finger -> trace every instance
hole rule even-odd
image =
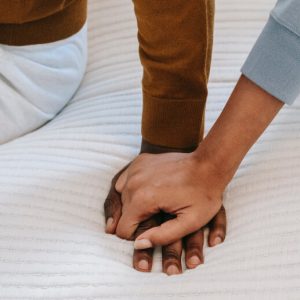
[[[138,199],[141,199],[141,203],[136,205],[126,205],[130,201],[125,200],[128,199],[127,189],[125,189],[122,194],[122,203],[124,203],[122,209],[122,214],[119,221],[117,226],[116,231],[117,236],[123,239],[132,240],[135,232],[138,227],[140,223],[161,212],[158,208],[152,211],[145,211],[145,207],[143,205],[143,200],[142,196]],[[150,243],[147,247],[139,248],[138,250],[147,248],[151,248],[152,246]],[[145,232],[147,232],[152,229],[150,229]]]
[[[152,268],[153,260],[153,256],[154,248],[148,248],[150,249],[138,250],[134,250],[133,257],[133,267],[137,270],[143,272],[150,272]],[[134,238],[136,238],[141,234],[147,230],[151,228],[160,224],[160,217],[161,216],[157,215],[150,219],[141,223],[137,229],[135,233]]]
[[[164,223],[159,226],[153,228],[148,230],[137,238],[134,245],[136,249],[143,249],[160,245],[162,246],[170,244],[199,229],[202,226],[199,226],[199,220],[196,220],[192,213],[186,210],[185,214],[179,214],[175,218]]]
[[[167,274],[168,275],[172,275],[181,274],[182,272],[182,266],[181,262],[182,250],[183,246],[182,245],[182,241],[181,239],[169,245],[162,247],[162,262],[163,272]]]
[[[106,233],[114,234],[119,220],[121,216],[122,206],[121,198],[121,194],[116,191],[115,186],[117,180],[124,171],[129,165],[127,165],[113,177],[111,184],[110,190],[106,199],[104,203],[104,211],[105,215],[106,227],[105,229]]]
[[[210,228],[208,239],[208,245],[211,247],[215,246],[221,243],[225,240],[227,226],[226,217],[226,212],[224,207],[223,205],[217,214],[212,220],[209,224],[209,230]]]
[[[147,248],[149,249],[139,250],[134,250],[133,257],[133,266],[137,271],[144,272],[150,272],[152,268],[154,248]]]
[[[123,211],[122,209],[122,214],[119,220],[116,230],[116,235],[121,238],[124,239],[129,240],[133,240],[134,234],[138,227],[141,220],[137,220],[130,212],[128,213]],[[144,247],[143,249],[152,247],[152,245],[149,245],[149,247]],[[124,205],[123,208],[124,210]]]
[[[111,187],[111,189],[105,201],[104,206],[105,215],[106,223],[106,227],[105,229],[106,233],[114,234],[119,220],[121,216],[121,211],[122,207],[121,198],[120,194],[115,191],[114,187]]]
[[[189,235],[184,238],[185,257],[185,261],[187,268],[191,269],[196,268],[196,267],[204,262],[203,253],[204,237],[204,233],[203,229],[201,229]]]
[[[168,275],[174,275],[182,273],[182,267],[181,260],[182,252],[183,244],[182,246],[182,241],[181,239],[179,240],[166,246],[162,247],[162,264],[163,272],[167,274]],[[175,218],[175,217],[176,216],[164,213],[162,215],[162,219],[165,223],[166,222]]]

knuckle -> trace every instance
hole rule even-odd
[[[138,175],[134,175],[129,178],[126,184],[126,189],[127,187],[128,191],[133,191],[135,190],[140,186],[141,182],[141,176],[137,174]]]
[[[117,181],[121,174],[120,172],[114,176],[111,181],[112,188],[113,186],[114,188]]]
[[[152,258],[153,250],[151,249],[147,249],[143,250],[135,250],[134,253],[134,257],[136,261],[145,260],[150,261]]]
[[[112,189],[116,191],[117,193],[116,183],[117,185],[118,180],[121,176],[122,174],[125,170],[125,168],[123,169],[116,174],[112,179],[111,181],[111,185]]]
[[[116,234],[119,238],[124,239],[129,239],[127,234],[126,233],[122,228],[118,226],[116,230]]]
[[[164,249],[163,247],[162,255],[163,253],[163,258],[166,260],[172,260],[177,261],[181,259],[181,253],[179,253],[174,249],[170,247],[165,247]]]
[[[194,250],[194,249],[198,250],[202,250],[202,244],[200,243],[198,243],[194,241],[190,241],[190,243],[188,240],[186,248],[188,249],[186,250]]]
[[[141,201],[145,202],[146,201],[149,199],[149,194],[146,189],[139,189],[137,190],[133,193],[131,197],[131,201],[137,203],[142,203]]]
[[[131,162],[129,163],[125,166],[116,174],[115,175],[112,179],[112,182],[111,180],[113,187],[115,184],[115,183],[125,170],[128,169],[129,165],[130,167]]]
[[[203,251],[202,249],[192,248],[187,248],[186,251],[186,258],[192,257],[193,256],[197,256],[202,262],[203,260]]]
[[[184,243],[191,243],[198,242],[200,244],[202,240],[203,242],[204,233],[202,228],[196,231],[191,233],[186,236],[185,236],[183,240],[186,242]]]

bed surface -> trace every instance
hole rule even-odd
[[[225,243],[212,249],[205,247],[205,264],[195,270],[187,271],[181,276],[168,277],[161,273],[160,254],[156,253],[153,272],[149,274],[138,273],[131,266],[133,244],[104,233],[103,202],[108,191],[111,177],[138,153],[140,138],[141,90],[140,84],[141,70],[137,54],[136,26],[131,1],[117,0],[91,0],[89,20],[89,64],[85,79],[77,94],[67,107],[50,123],[35,132],[0,147],[0,299],[190,299],[300,299],[300,100],[293,106],[284,108],[264,135],[249,153],[225,194],[225,205],[228,216],[228,234]],[[220,112],[239,75],[239,70],[267,18],[268,13],[274,4],[275,0],[217,0],[215,44],[207,110],[206,131],[210,128]]]

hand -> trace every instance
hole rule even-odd
[[[176,217],[156,227],[152,228],[143,233],[135,240],[135,249],[143,249],[159,245],[169,244],[201,228],[213,218],[222,206],[222,195],[226,187],[233,177],[241,162],[251,147],[267,127],[283,106],[283,103],[265,91],[242,75],[221,114],[205,138],[194,152],[186,154],[182,153],[170,153],[154,155],[148,154],[142,154],[122,173],[116,183],[116,190],[122,194],[122,214],[116,230],[118,236],[127,239],[131,237],[140,223],[161,211],[174,215]]]
[[[199,159],[194,153],[168,153],[155,155],[149,154],[141,154],[121,175],[116,183],[116,190],[122,194],[122,215],[117,225],[116,232],[119,237],[127,239],[132,239],[139,224],[162,211],[176,217],[139,235],[135,242],[135,249],[142,249],[149,248],[159,245],[167,245],[173,243],[187,235],[197,231],[207,224],[218,212],[222,206],[222,194],[225,188],[215,169],[203,160]]]
[[[162,248],[162,260],[163,272],[169,275],[182,273],[181,258],[183,247],[185,251],[185,261],[187,268],[191,269],[196,267],[204,262],[203,252],[204,234],[204,227],[199,230],[173,243]],[[113,179],[109,194],[105,202],[105,215],[107,223],[106,232],[114,235],[122,210],[121,196],[115,189],[116,182],[120,176],[129,165],[128,165],[115,175]],[[223,206],[217,214],[207,226],[209,227],[208,242],[209,246],[216,246],[224,241],[226,233],[226,214]],[[152,266],[154,248],[149,248],[149,249],[139,250],[134,250],[133,257],[133,266],[136,270],[144,272],[151,272]],[[163,222],[170,219],[170,215],[162,214],[158,214],[141,223],[134,234],[133,239],[135,239],[144,232],[151,228],[158,226]],[[155,146],[143,141],[141,152],[159,153],[177,151],[183,151],[180,149],[166,148]],[[187,149],[186,152],[192,151],[191,149]]]

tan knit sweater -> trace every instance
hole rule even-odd
[[[213,26],[214,0],[133,0],[137,20],[141,62],[144,68],[143,85],[143,101],[142,134],[145,140],[156,145],[180,148],[196,147],[203,134],[204,114],[211,57]],[[17,45],[23,45],[47,43],[66,38],[79,31],[86,21],[87,11],[87,0],[0,0],[0,44]]]

